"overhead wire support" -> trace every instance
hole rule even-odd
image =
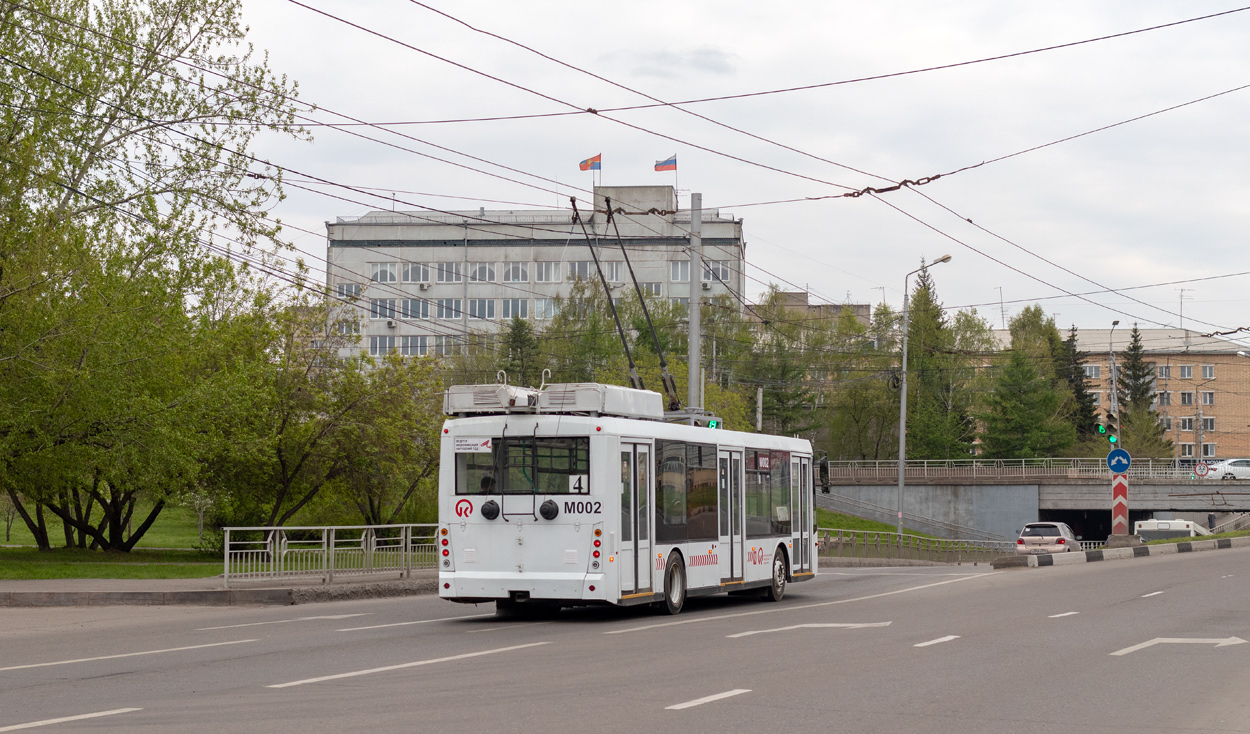
[[[627,359],[631,388],[645,390],[641,377],[638,375],[625,333],[611,295],[611,290],[602,269],[599,258],[584,221],[578,209],[576,197],[570,197],[575,219],[580,225],[593,259],[603,287],[608,306],[612,314]]]
[[[619,227],[613,213],[611,197],[605,197],[605,207],[607,211],[607,218],[606,222],[612,225],[618,244],[621,250],[632,282],[653,340],[655,349],[659,359],[662,385],[665,391],[670,411],[676,411],[681,410],[681,403],[674,379],[668,371],[668,365],[656,331],[652,322],[643,292],[634,272],[625,246],[619,232]]]

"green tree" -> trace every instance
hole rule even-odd
[[[1078,349],[1076,326],[1071,326],[1067,339],[1063,342],[1062,358],[1059,364],[1059,379],[1066,382],[1071,392],[1074,408],[1071,414],[1071,421],[1076,431],[1078,442],[1097,437],[1098,410],[1094,402],[1093,392],[1089,390],[1084,370],[1084,363],[1088,355]]]
[[[539,341],[531,321],[515,316],[508,324],[499,342],[499,367],[506,372],[512,384],[537,387],[540,383],[543,363]]]
[[[1066,419],[1062,409],[1063,397],[1035,365],[1035,361],[1022,351],[1013,350],[1006,365],[1002,368],[987,399],[986,409],[979,416],[983,428],[980,438],[983,457],[994,459],[1021,459],[1056,456],[1072,445],[1076,437],[1075,429]]]
[[[1152,405],[1155,398],[1154,381],[1155,365],[1147,361],[1138,326],[1134,324],[1130,333],[1129,344],[1118,360],[1116,380],[1117,399],[1119,403],[1120,445],[1135,456],[1155,458],[1166,458],[1173,456],[1174,444],[1167,438],[1163,425]]]

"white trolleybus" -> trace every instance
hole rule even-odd
[[[809,580],[817,574],[810,443],[804,440],[666,422],[660,393],[590,383],[549,385],[540,390],[504,385],[454,386],[445,395],[439,482],[439,591],[442,598],[465,603],[495,602],[500,610],[518,610],[522,605],[655,604],[676,615],[688,597],[723,592],[747,592],[779,601],[788,583]]]

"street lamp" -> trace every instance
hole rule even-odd
[[[1116,379],[1115,358],[1113,347],[1113,336],[1115,327],[1119,324],[1119,320],[1114,320],[1109,335],[1109,366],[1110,372],[1109,376],[1110,386],[1109,396],[1110,400],[1110,414],[1114,415],[1118,417],[1118,403]]]
[[[903,529],[903,503],[905,480],[906,442],[907,378],[908,335],[909,327],[909,277],[929,267],[922,264],[921,268],[910,272],[905,276],[902,334],[901,381],[901,392],[899,426],[898,474],[897,495],[897,533],[901,536]],[[951,256],[947,254],[933,261],[929,266],[945,263],[951,261]]]

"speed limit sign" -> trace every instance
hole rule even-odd
[[[1195,465],[1194,472],[1197,477],[1205,477],[1208,473],[1210,469],[1209,465],[1204,462],[1200,462]]]

